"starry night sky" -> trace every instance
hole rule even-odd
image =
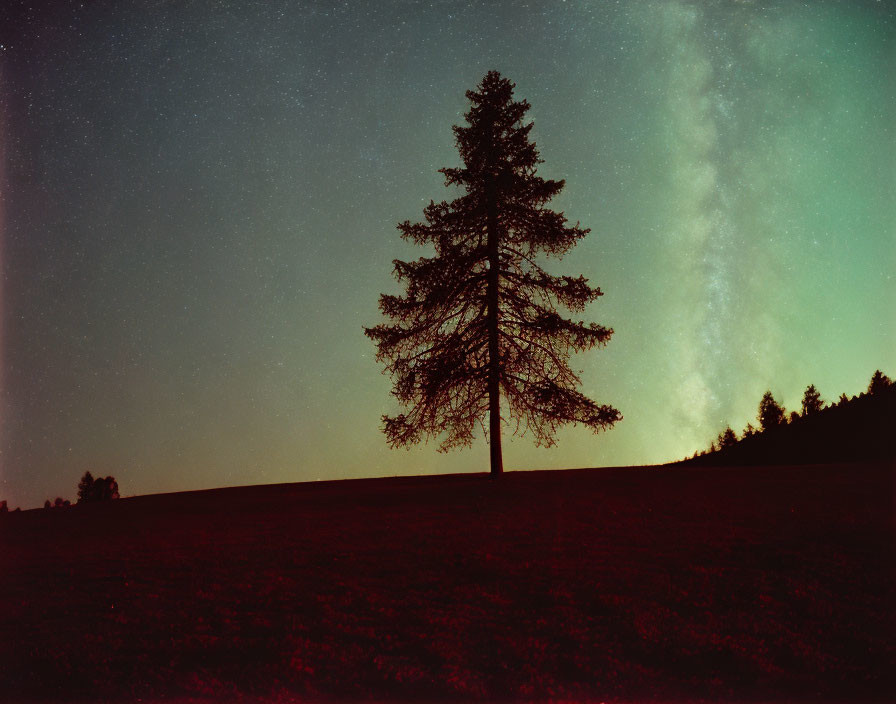
[[[361,327],[378,323],[377,295],[402,291],[391,277],[391,261],[430,253],[399,239],[396,223],[418,218],[429,199],[453,198],[436,169],[459,164],[451,130],[468,107],[464,94],[495,68],[516,83],[516,97],[529,99],[543,177],[568,181],[553,206],[593,232],[550,271],[587,277],[606,292],[584,317],[616,330],[608,347],[575,357],[588,396],[618,408],[626,418],[605,435],[569,428],[552,450],[535,449],[528,437],[504,442],[508,470],[648,463],[676,460],[708,445],[728,422],[739,432],[754,416],[766,388],[792,410],[810,382],[829,400],[863,390],[876,367],[896,375],[896,6],[886,2],[607,2],[592,0],[509,2],[207,2],[160,2],[3,4],[0,14],[0,246],[2,265],[0,497],[28,509],[58,495],[73,500],[81,473],[114,474],[124,495],[231,485],[422,473],[487,471],[487,445],[442,455],[433,442],[408,451],[387,449],[379,416],[399,410]]]

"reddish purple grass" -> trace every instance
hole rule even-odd
[[[896,697],[894,466],[890,464],[728,469],[664,468],[515,473],[496,482],[477,475],[252,487],[135,498],[62,510],[37,510],[0,519],[0,701],[459,701],[463,700],[688,701],[888,701]]]

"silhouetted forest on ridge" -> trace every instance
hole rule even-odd
[[[892,432],[896,415],[896,384],[879,370],[873,375],[867,391],[851,398],[842,394],[837,402],[824,406],[813,384],[806,388],[802,405],[802,413],[792,412],[789,416],[767,391],[759,405],[759,430],[748,424],[741,439],[728,426],[712,444],[710,450],[683,461],[688,464],[715,465],[815,464],[841,462],[878,461],[896,458],[896,441]]]

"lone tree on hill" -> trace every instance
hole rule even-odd
[[[530,103],[513,100],[513,83],[491,70],[474,90],[465,94],[472,104],[465,116],[468,125],[452,128],[464,167],[440,169],[447,186],[458,186],[466,192],[451,202],[430,203],[424,210],[425,223],[399,223],[402,239],[434,246],[436,255],[409,262],[394,260],[394,275],[408,287],[405,296],[381,295],[380,310],[394,322],[364,329],[377,346],[377,357],[394,380],[393,394],[409,411],[393,417],[383,415],[384,431],[391,446],[405,446],[444,434],[439,450],[470,445],[477,422],[484,430],[485,413],[489,416],[490,467],[493,476],[503,472],[501,445],[501,395],[518,434],[532,431],[537,445],[553,445],[557,428],[564,423],[582,423],[597,432],[622,419],[616,408],[595,403],[577,390],[580,380],[568,365],[569,353],[607,344],[612,329],[567,319],[558,312],[559,305],[576,313],[603,294],[583,277],[549,275],[535,260],[540,253],[561,257],[590,230],[568,225],[565,216],[544,206],[564,188],[564,181],[544,180],[535,174],[540,155],[528,136],[533,123],[522,124]]]
[[[777,403],[772,394],[771,391],[767,391],[761,399],[757,418],[760,424],[761,431],[765,431],[771,428],[783,425],[786,417],[784,408]]]
[[[806,389],[802,401],[802,416],[810,415],[821,410],[823,406],[823,402],[817,389],[812,383]]]

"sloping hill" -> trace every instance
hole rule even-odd
[[[894,575],[894,467],[890,464],[734,469],[676,467],[513,473],[496,482],[480,474],[237,488],[126,499],[106,504],[10,514],[0,520],[0,633],[0,697],[5,701],[420,701],[573,699],[579,701],[884,700],[896,690]]]

